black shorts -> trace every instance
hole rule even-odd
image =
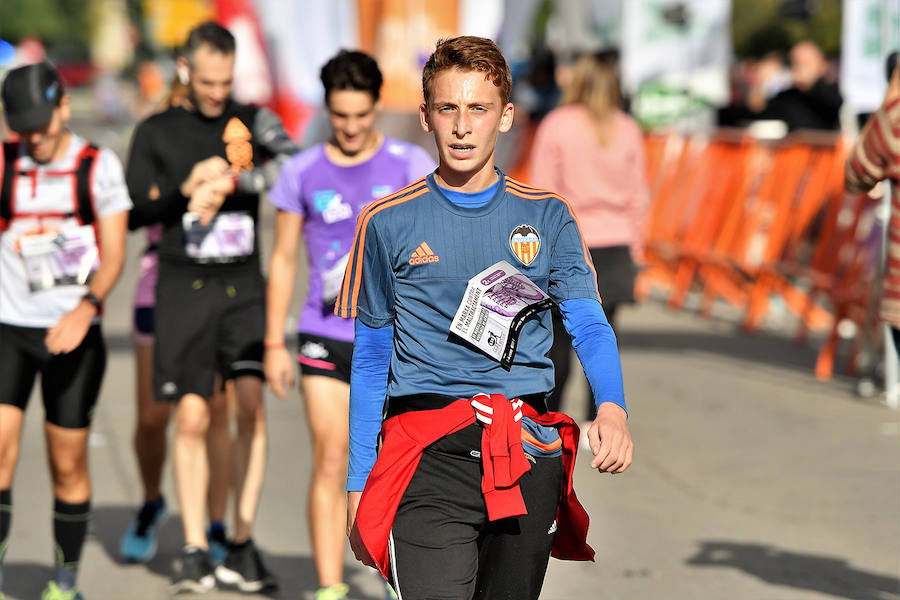
[[[133,318],[133,330],[136,338],[145,343],[152,341],[155,331],[155,307],[151,306],[134,307]]]
[[[213,395],[216,372],[226,379],[249,375],[264,379],[262,364],[265,323],[265,280],[258,272],[231,270],[209,275],[189,271],[167,270],[161,265],[157,294],[154,354],[154,388],[160,401],[177,401],[189,392],[208,398]]]
[[[428,600],[438,598],[451,600],[492,599],[538,600],[556,530],[555,521],[564,475],[562,457],[530,459],[532,468],[519,480],[528,515],[488,522],[481,486],[482,471],[481,460],[472,455],[480,450],[481,429],[476,423],[440,440],[425,450],[399,506],[392,528],[389,542],[392,555],[391,582],[403,600]]]
[[[349,384],[353,349],[353,343],[328,338],[314,335],[301,333],[298,338],[298,351],[297,358],[302,375],[309,376],[316,375],[334,378]]]
[[[47,329],[23,327],[0,324],[0,404],[13,405],[25,411],[37,375],[41,374],[41,386],[46,421],[63,428],[82,429],[90,425],[106,366],[107,352],[99,324],[91,326],[81,344],[71,352],[59,355],[51,355],[45,345]]]

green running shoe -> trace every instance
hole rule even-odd
[[[389,583],[386,580],[384,583],[386,594],[386,600],[399,600],[397,595]]]
[[[77,589],[68,589],[68,590],[60,588],[55,581],[49,581],[42,594],[41,600],[83,600],[83,597]]]
[[[347,600],[347,594],[349,590],[349,586],[343,583],[339,583],[325,588],[321,588],[315,593],[314,600]]]

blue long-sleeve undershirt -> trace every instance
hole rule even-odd
[[[394,329],[392,325],[376,329],[368,327],[356,319],[355,324],[354,350],[351,364],[349,464],[347,486],[347,491],[362,491],[377,457],[376,448],[382,421],[393,342]]]
[[[351,373],[349,465],[347,491],[362,491],[377,457],[377,439],[381,426],[387,387],[387,380],[393,346],[393,325],[375,329],[362,324],[357,318],[355,322],[355,334]],[[613,402],[626,410],[620,362],[615,335],[598,301],[593,299],[571,299],[560,304],[560,309],[566,329],[572,337],[573,345],[581,362],[598,406],[603,402]]]
[[[627,412],[624,393],[620,359],[615,334],[607,319],[599,300],[585,298],[564,301],[559,306],[565,328],[572,338],[572,344],[582,365],[593,394],[596,407],[605,402],[612,402],[620,406]]]

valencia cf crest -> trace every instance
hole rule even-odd
[[[514,228],[510,235],[509,242],[511,250],[520,261],[526,265],[530,264],[536,257],[540,249],[541,241],[538,231],[531,225],[523,224]]]

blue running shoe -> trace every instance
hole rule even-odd
[[[159,502],[146,502],[137,514],[135,520],[126,531],[120,543],[120,553],[123,559],[130,562],[145,563],[153,559],[157,550],[157,529],[167,514],[165,500],[161,497]]]
[[[214,566],[218,566],[224,561],[228,551],[228,543],[224,527],[211,525],[207,532],[208,551],[211,560]]]

